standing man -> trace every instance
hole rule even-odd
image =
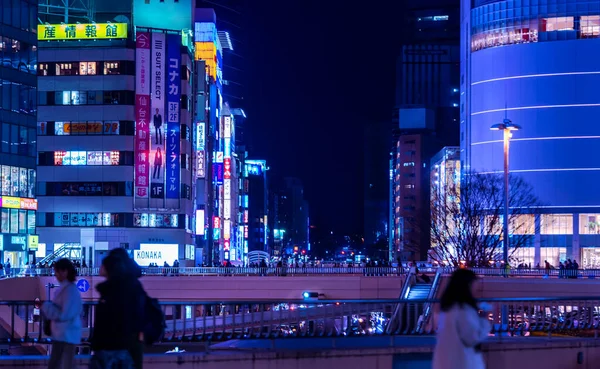
[[[159,145],[163,145],[162,124],[162,117],[159,113],[159,109],[157,108],[156,107],[156,112],[154,116],[153,117],[153,123],[155,130],[155,144]]]
[[[163,160],[162,151],[160,147],[158,147],[155,154],[154,159],[154,164],[153,179],[160,179],[161,168],[162,166]]]

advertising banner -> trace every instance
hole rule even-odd
[[[224,200],[231,200],[231,180],[225,180],[224,183]]]
[[[223,164],[221,163],[217,163],[213,164],[213,174],[215,175],[217,184],[223,184]]]
[[[149,152],[150,144],[149,137],[150,129],[149,125],[150,109],[150,34],[146,32],[139,32],[136,37],[136,87],[135,114],[136,118],[134,146],[135,154],[134,162],[135,168],[135,198],[148,198],[149,177],[150,169]]]
[[[203,122],[198,122],[197,125],[197,150],[201,151],[205,150],[206,143],[205,138],[205,123]]]
[[[197,177],[200,178],[205,178],[206,174],[205,169],[205,151],[198,151],[197,154]]]
[[[152,68],[151,77],[152,75],[151,94],[152,98],[151,103],[151,117],[152,125],[150,129],[150,136],[152,172],[150,192],[151,198],[160,199],[164,199],[165,162],[166,158],[165,145],[166,121],[164,115],[165,101],[164,97],[165,89],[165,35],[161,33],[152,33],[152,40],[151,64]]]
[[[141,266],[147,266],[151,263],[154,263],[161,267],[166,263],[169,265],[173,265],[174,261],[179,259],[179,244],[140,244],[140,250],[134,250],[134,260]]]
[[[231,158],[225,158],[224,161],[224,179],[226,180],[231,179],[231,170],[232,172],[231,163]]]
[[[100,23],[82,24],[78,23],[76,24],[45,24],[37,26],[37,36],[40,41],[45,40],[49,41],[58,40],[84,40],[107,39],[122,39],[127,38],[128,23]]]
[[[230,116],[226,116],[225,118],[224,116],[223,138],[231,138],[231,118]]]
[[[181,37],[178,35],[167,35],[167,46],[168,54],[166,82],[167,86],[167,127],[168,131],[167,146],[167,150],[168,154],[166,186],[167,186],[166,197],[170,199],[179,199],[180,195],[180,120],[181,77],[180,74],[181,54],[180,47]]]

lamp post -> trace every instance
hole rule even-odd
[[[503,259],[505,269],[509,264],[508,256],[509,244],[509,223],[508,219],[509,211],[509,143],[512,136],[512,131],[521,130],[520,126],[512,123],[508,118],[505,118],[502,123],[492,125],[490,129],[496,131],[503,130],[504,164],[504,210],[503,233],[504,238],[503,243]]]
[[[508,261],[509,239],[509,143],[512,136],[512,132],[522,128],[518,125],[514,124],[507,118],[505,118],[502,123],[492,125],[489,129],[497,131],[503,131],[504,163],[504,208],[503,231],[503,254],[504,268],[506,273],[504,277],[508,277],[509,259]],[[502,311],[502,325],[508,327],[508,307],[503,304]]]

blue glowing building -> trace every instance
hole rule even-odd
[[[563,2],[518,0],[512,1],[462,0],[461,25],[461,160],[463,169],[481,172],[501,172],[503,163],[502,135],[489,129],[492,124],[501,122],[506,117],[523,127],[512,137],[510,151],[510,170],[531,184],[544,205],[539,215],[524,216],[523,221],[535,223],[531,232],[535,240],[533,247],[526,247],[518,252],[521,261],[535,265],[546,260],[555,265],[567,258],[578,260],[583,267],[598,267],[600,262],[600,197],[588,188],[600,178],[600,169],[593,154],[600,143],[600,127],[596,121],[600,108],[597,89],[600,79],[598,64],[600,45],[600,3],[572,0]]]

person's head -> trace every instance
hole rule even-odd
[[[77,274],[74,265],[69,259],[63,258],[59,260],[54,264],[54,270],[56,279],[61,283],[65,281],[65,280],[71,282],[75,282]]]
[[[458,269],[453,273],[447,286],[441,297],[441,307],[442,311],[449,311],[455,304],[471,306],[475,309],[477,309],[476,301],[473,295],[473,285],[477,278],[474,272],[468,269]]]
[[[129,256],[126,250],[122,248],[116,248],[111,250],[105,259],[103,260],[101,268],[101,274],[107,278],[132,276],[139,277],[141,272],[138,265]]]
[[[155,109],[157,116],[159,113],[159,109],[157,108]]]

